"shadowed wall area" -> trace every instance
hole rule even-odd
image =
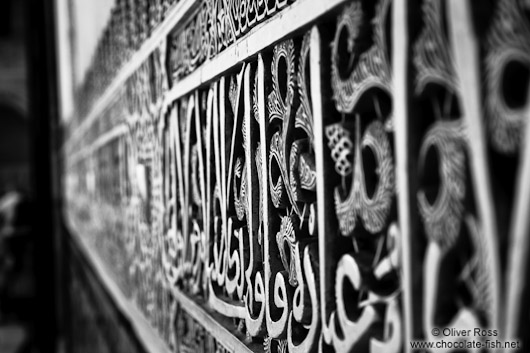
[[[21,115],[17,110],[9,106],[0,104],[0,188],[20,188],[28,190],[29,184],[29,168],[30,156],[29,125],[26,118]]]

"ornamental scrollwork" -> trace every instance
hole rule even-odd
[[[78,118],[66,129],[65,166],[66,217],[71,225],[108,265],[121,289],[173,351],[358,352],[408,352],[410,341],[442,342],[431,333],[434,328],[499,330],[502,339],[520,337],[525,349],[530,344],[523,334],[530,326],[527,314],[528,223],[524,214],[530,199],[525,177],[530,176],[527,122],[530,55],[528,4],[524,1],[491,0],[481,8],[473,0],[367,0],[333,1],[329,8],[314,0],[202,0],[188,8],[192,0],[164,1],[119,0],[95,56],[95,63],[80,91]],[[260,30],[289,24],[290,34],[267,33],[262,46],[250,42]],[[116,86],[116,91],[91,111],[102,90]],[[127,78],[112,86],[114,74],[125,66]],[[297,12],[311,4],[319,9],[318,17]],[[127,61],[140,51],[144,57],[129,68]],[[74,281],[72,292],[81,294],[83,284]],[[173,26],[167,25],[179,16],[185,17]],[[154,45],[161,30],[164,38]],[[90,302],[82,293],[78,301]]]

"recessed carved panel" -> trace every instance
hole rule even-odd
[[[530,159],[528,140],[529,9],[524,1],[492,0],[480,6],[471,0],[426,0],[330,1],[328,5],[314,0],[280,1],[199,1],[193,6],[183,0],[175,4],[169,1],[119,1],[110,22],[112,45],[105,35],[100,44],[117,58],[107,69],[124,66],[127,76],[123,84],[97,62],[92,67],[99,73],[85,81],[94,93],[106,87],[117,87],[99,106],[86,99],[88,113],[77,116],[83,124],[69,126],[64,149],[66,212],[71,227],[109,266],[117,283],[174,351],[361,352],[409,352],[412,340],[436,344],[448,337],[433,335],[433,329],[497,330],[496,340],[519,340],[523,351],[529,346],[524,333],[528,329],[527,272]],[[140,62],[128,63],[128,58],[143,50],[152,50]],[[167,14],[181,19],[169,29]],[[290,28],[290,33],[279,33],[277,28]]]
[[[475,187],[474,174],[479,172],[473,164],[473,158],[477,158],[471,145],[472,134],[466,114],[473,114],[466,101],[462,82],[465,72],[459,67],[455,54],[456,46],[450,34],[452,23],[447,9],[438,1],[425,1],[422,5],[422,12],[425,22],[413,47],[414,92],[410,98],[415,106],[416,126],[418,142],[416,151],[418,163],[416,173],[416,202],[419,215],[418,242],[425,244],[422,260],[422,316],[423,334],[426,339],[437,340],[431,333],[433,327],[458,327],[462,329],[487,328],[498,328],[499,302],[497,291],[500,287],[498,247],[493,248],[486,238],[492,235],[485,232],[486,226],[482,217],[477,194],[482,192]]]

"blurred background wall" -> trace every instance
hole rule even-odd
[[[30,187],[29,177],[30,173],[30,145],[28,115],[27,77],[25,39],[25,8],[26,0],[5,0],[2,4],[3,9],[0,13],[0,193],[7,189],[20,188],[29,191]]]

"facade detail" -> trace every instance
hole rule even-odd
[[[66,216],[72,234],[110,270],[112,279],[172,352],[238,352],[243,350],[275,352],[410,352],[413,339],[436,342],[444,338],[431,335],[434,328],[499,330],[499,340],[517,339],[528,350],[528,305],[530,170],[528,87],[530,80],[530,14],[528,1],[496,0],[481,4],[466,0],[377,0],[294,0],[164,1],[117,0],[87,76],[77,94],[75,115],[65,128],[64,151]],[[82,308],[96,301],[74,267],[71,291]],[[113,351],[137,351],[125,343]],[[75,337],[81,344],[92,336]],[[96,329],[87,326],[86,336]]]

